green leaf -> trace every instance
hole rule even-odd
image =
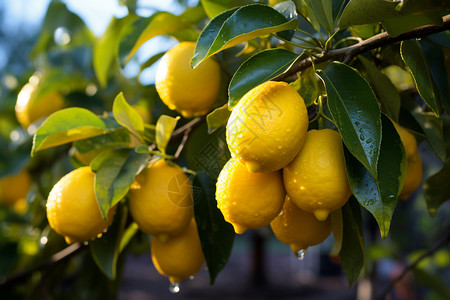
[[[446,149],[445,140],[443,134],[443,123],[442,119],[430,112],[423,112],[420,107],[416,107],[411,113],[414,118],[418,123],[425,134],[428,142],[433,150],[442,162],[444,162],[446,158]]]
[[[298,17],[298,16],[295,4],[293,1],[287,0],[289,1],[284,1],[276,4],[273,8],[274,9],[283,15],[287,20],[291,20],[299,18]]]
[[[364,240],[362,218],[359,204],[355,200],[352,196],[349,201],[342,207],[343,231],[343,238],[341,251],[339,252],[342,268],[346,275],[350,286],[356,281],[361,273],[365,262],[364,247]]]
[[[318,98],[321,93],[321,90],[316,73],[312,67],[311,67],[303,71],[302,72],[298,79],[290,84],[293,88],[294,87],[304,100],[307,107],[313,104],[316,99]]]
[[[146,166],[149,158],[148,154],[139,154],[130,149],[120,149],[113,151],[104,153],[98,156],[91,164],[91,168],[95,174],[95,188],[97,200],[103,217],[106,221],[107,213],[110,208],[116,204],[125,196],[134,180],[136,175]]]
[[[401,55],[403,60],[408,67],[414,79],[418,92],[422,98],[437,116],[439,116],[441,108],[440,102],[434,88],[434,83],[430,71],[429,64],[420,44],[416,41],[410,40],[401,42]]]
[[[137,16],[133,15],[128,15],[120,19],[114,17],[111,21],[103,35],[98,41],[93,50],[93,67],[96,75],[101,87],[105,88],[111,75],[112,75],[119,65],[117,61],[119,44],[121,37],[124,31],[130,24],[136,20]]]
[[[206,119],[208,127],[208,133],[212,133],[218,129],[219,128],[226,125],[229,117],[231,113],[228,107],[228,104],[226,104],[222,106],[214,110],[214,111],[207,115]]]
[[[430,273],[423,269],[416,268],[413,269],[414,277],[417,281],[434,291],[444,299],[450,299],[450,288],[445,280],[439,275]]]
[[[223,215],[217,207],[215,196],[215,180],[210,176],[202,172],[198,172],[194,179],[194,211],[203,253],[205,257],[210,277],[210,284],[213,284],[218,273],[224,268],[231,254],[234,238],[234,231],[232,226],[224,220]]]
[[[114,129],[108,128],[104,121],[89,110],[81,108],[66,108],[51,114],[38,129],[35,134],[33,140],[32,155],[38,151],[52,147],[75,141],[99,135],[104,134]]]
[[[341,63],[333,62],[323,71],[318,74],[325,83],[327,94],[327,101],[330,112],[342,137],[344,143],[350,152],[377,178],[377,165],[380,148],[381,138],[381,115],[379,106],[371,87],[357,71]]]
[[[382,24],[384,28],[389,34],[389,35],[394,37],[418,27],[426,25],[442,25],[442,17],[438,12],[434,11],[420,13],[397,16],[392,18],[387,18],[382,20]]]
[[[204,60],[213,55],[223,50],[234,46],[240,43],[260,36],[279,32],[279,35],[289,39],[289,33],[282,34],[284,30],[295,29],[298,25],[298,20],[287,21],[285,17],[275,10],[267,6],[258,4],[250,5],[227,11],[214,18],[205,28],[200,35],[193,57],[191,61],[191,66],[195,68]]]
[[[427,205],[428,210],[431,216],[434,216],[437,210],[442,204],[450,199],[450,187],[448,183],[450,176],[450,160],[447,160],[444,164],[441,170],[427,179],[423,186],[424,194]]]
[[[114,219],[107,232],[102,234],[102,236],[89,243],[91,255],[99,268],[110,280],[114,280],[116,277],[117,262],[120,251],[120,246],[123,234],[127,219],[127,211],[124,206],[119,208]]]
[[[334,243],[332,249],[331,249],[329,254],[334,256],[338,255],[342,248],[343,236],[343,218],[342,209],[337,209],[331,213],[331,223],[334,240]]]
[[[308,0],[297,0],[296,3],[297,8],[300,14],[308,21],[315,31],[320,32],[321,28],[321,26],[318,19],[312,9],[312,7],[308,4]]]
[[[112,110],[115,120],[120,124],[129,130],[137,137],[142,141],[143,140],[142,136],[144,132],[144,122],[138,111],[129,105],[126,101],[121,91],[116,97],[114,101]]]
[[[235,73],[232,78],[229,85],[229,100],[228,104],[230,108],[234,107],[245,94],[253,88],[286,72],[299,55],[285,49],[278,48],[276,49],[271,49],[260,52],[246,60]]]
[[[401,104],[401,100],[400,95],[398,91],[395,86],[388,77],[384,74],[368,59],[362,56],[359,56],[359,59],[363,65],[366,72],[366,78],[371,85],[378,99],[381,103],[385,113],[392,119],[397,122],[398,122]]]
[[[175,118],[165,115],[161,115],[158,120],[156,126],[156,144],[159,150],[164,154],[165,152],[166,147],[171,137],[172,133],[175,128],[177,123],[180,118],[181,117],[177,117]]]
[[[73,145],[79,153],[83,154],[104,149],[107,149],[119,147],[131,147],[130,140],[130,135],[127,129],[123,128],[109,133],[81,140],[75,141]]]
[[[307,5],[309,6],[320,24],[329,34],[330,36],[334,31],[334,26],[332,0],[306,0]]]
[[[145,63],[141,64],[140,69],[138,76],[139,79],[143,70],[150,67],[160,59],[166,52],[160,52],[150,57]]]
[[[252,3],[252,1],[250,0],[201,0],[201,3],[208,17],[211,19],[224,12],[235,7],[245,5]]]
[[[351,155],[347,149],[345,149],[346,168],[350,186],[354,195],[360,204],[370,212],[375,218],[379,226],[382,238],[386,237],[389,231],[392,216],[398,200],[398,196],[401,190],[406,174],[406,153],[400,138],[392,122],[383,114],[382,119],[383,136],[380,151],[380,157],[378,163],[378,179],[375,179],[370,172]]]
[[[143,44],[156,36],[174,33],[176,31],[188,28],[189,24],[185,23],[181,17],[172,14],[168,12],[157,12],[147,18],[139,18],[130,26],[124,34],[120,43],[119,50],[119,55],[122,65],[125,65]]]

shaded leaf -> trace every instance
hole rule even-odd
[[[113,103],[112,111],[115,119],[120,124],[132,132],[134,135],[142,140],[142,136],[144,132],[144,122],[141,116],[136,109],[130,106],[126,101],[121,91],[116,97]]]
[[[330,112],[342,137],[344,143],[350,152],[377,178],[377,165],[380,148],[381,138],[381,122],[380,109],[377,101],[370,86],[357,71],[341,63],[333,62],[323,71],[318,74],[325,83],[327,94],[327,101]]]
[[[228,107],[228,104],[226,104],[222,106],[214,110],[214,111],[207,115],[206,119],[208,127],[208,133],[212,133],[219,128],[226,125],[229,117],[231,113]]]
[[[442,162],[444,162],[446,158],[446,149],[445,140],[443,134],[443,123],[442,119],[430,112],[423,112],[420,107],[416,107],[411,113],[414,118],[420,126],[427,138],[427,140],[433,150]]]
[[[450,288],[446,282],[440,275],[430,273],[423,269],[415,268],[413,269],[414,277],[416,280],[430,289],[434,291],[444,299],[449,299],[450,297]]]
[[[425,182],[423,186],[424,194],[427,205],[428,210],[431,216],[434,216],[437,210],[442,204],[450,199],[450,187],[448,183],[450,176],[450,160],[447,160],[444,164],[441,170],[435,174],[429,177]]]
[[[285,49],[278,48],[276,49],[271,49],[260,52],[246,60],[235,73],[232,78],[229,85],[229,100],[228,104],[231,108],[235,106],[244,95],[253,88],[286,72],[299,55]]]
[[[307,5],[309,6],[320,24],[330,35],[334,32],[334,26],[332,0],[306,0]]]
[[[382,25],[389,35],[394,37],[418,27],[426,25],[442,25],[442,17],[438,12],[434,11],[430,11],[428,12],[410,14],[398,16],[391,18],[387,18],[382,20]]]
[[[318,98],[321,93],[321,90],[316,73],[312,67],[311,67],[303,71],[302,72],[298,79],[290,84],[293,88],[294,87],[304,100],[307,107],[313,104],[316,99]]]
[[[165,153],[165,150],[168,143],[171,137],[172,133],[175,128],[177,123],[180,118],[181,117],[177,117],[175,118],[165,115],[161,115],[158,120],[156,126],[156,144],[159,150],[163,153]]]
[[[285,17],[275,10],[267,6],[258,4],[254,4],[227,11],[214,18],[205,28],[202,32],[198,40],[194,55],[191,61],[191,66],[195,68],[204,60],[213,55],[223,50],[234,46],[240,43],[260,36],[278,32],[281,37],[289,39],[289,33],[283,33],[283,31],[296,28],[298,24],[298,20],[287,21]]]
[[[403,60],[408,67],[414,79],[418,92],[422,98],[438,117],[440,114],[441,106],[438,95],[435,93],[434,84],[430,71],[429,64],[421,47],[418,41],[408,40],[401,43],[401,55]]]
[[[198,172],[194,179],[194,211],[203,253],[205,257],[210,277],[210,284],[213,284],[217,275],[225,266],[231,254],[234,238],[234,231],[232,225],[225,221],[221,212],[217,207],[217,203],[215,199],[215,180],[210,176],[202,172]]]
[[[400,138],[392,122],[383,114],[382,119],[383,136],[380,151],[380,156],[377,167],[378,169],[378,179],[374,179],[371,173],[351,155],[347,149],[345,149],[346,168],[350,186],[354,195],[360,204],[370,212],[375,218],[378,224],[382,238],[386,237],[389,231],[392,216],[398,200],[398,196],[402,188],[406,173],[406,153]]]
[[[340,252],[342,248],[343,238],[343,216],[342,209],[337,209],[331,213],[331,223],[334,240],[334,243],[332,249],[331,249],[329,254],[333,256],[339,255],[339,251]]]

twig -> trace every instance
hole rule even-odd
[[[300,61],[292,66],[288,71],[275,78],[274,80],[280,81],[311,66],[313,62],[317,64],[341,57],[345,57],[343,62],[347,64],[357,55],[380,47],[398,42],[415,38],[420,38],[450,29],[450,15],[443,16],[443,23],[441,26],[429,25],[419,27],[395,37],[390,37],[386,31],[351,46],[327,51],[321,56],[313,59],[312,61],[310,57]]]
[[[184,132],[184,134],[182,140],[179,145],[177,149],[175,154],[174,155],[174,159],[178,159],[178,158],[182,151],[186,143],[190,133],[192,129],[192,127],[188,127]]]
[[[410,264],[405,267],[401,273],[388,284],[376,298],[380,300],[385,299],[385,297],[394,287],[406,274],[410,272],[424,259],[430,256],[442,247],[450,242],[450,229],[447,229],[443,238],[436,243],[433,247],[429,249]]]

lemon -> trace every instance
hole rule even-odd
[[[161,240],[165,240],[171,235],[176,235],[181,233],[188,225],[193,215],[192,185],[189,179],[181,168],[169,165],[164,159],[157,159],[150,162],[147,168],[140,173],[136,178],[130,189],[129,198],[129,207],[131,215],[142,231],[150,235],[154,235]]]
[[[420,186],[422,178],[422,161],[418,151],[417,143],[415,138],[408,130],[397,123],[393,122],[397,131],[399,134],[403,144],[406,152],[407,164],[407,171],[403,187],[399,196],[399,199],[403,200],[407,200],[412,193]]]
[[[8,175],[0,178],[0,201],[5,204],[9,206],[14,206],[19,202],[23,203],[26,196],[30,187],[32,182],[30,174],[25,170],[21,170],[18,174]]]
[[[56,111],[65,107],[65,102],[63,96],[57,91],[48,91],[44,93],[38,93],[38,83],[33,83],[29,82],[19,92],[15,108],[17,121],[26,129],[31,124],[39,119],[47,116]]]
[[[277,239],[290,246],[294,253],[296,254],[303,250],[303,252],[306,251],[309,246],[317,245],[326,239],[331,234],[331,222],[329,217],[324,221],[319,221],[314,215],[303,210],[297,207],[287,195],[281,212],[270,224],[271,227]]]
[[[294,159],[304,144],[308,123],[308,117],[306,107],[303,99],[290,85],[284,82],[278,82],[268,81],[254,88],[245,95],[234,108],[227,123],[226,132],[226,138],[231,154],[244,163],[250,172],[271,172],[281,169]]]
[[[308,132],[305,144],[303,148],[296,158],[287,166],[283,170],[284,183],[287,193],[295,204],[300,208],[315,215],[318,220],[323,221],[327,219],[329,213],[343,206],[349,198],[351,193],[346,174],[343,148],[341,138],[338,132],[328,129],[321,130],[312,130]]]
[[[67,243],[79,242],[91,240],[101,235],[107,229],[113,218],[117,206],[115,206],[109,210],[106,221],[102,218],[95,193],[94,179],[95,175],[89,167],[81,167],[63,176],[53,187],[49,194],[47,202],[47,217],[51,228],[59,234],[64,236]]]
[[[205,261],[201,246],[196,224],[193,217],[185,231],[178,235],[170,237],[165,241],[163,242],[158,239],[152,239],[151,246],[152,261],[157,271],[161,274],[169,277],[170,282],[177,283],[197,273],[203,265]]]
[[[281,171],[270,172],[266,173],[252,173],[248,171],[246,167],[235,158],[231,158],[224,166],[219,175],[216,186],[216,194],[217,206],[221,211],[226,221],[232,224],[236,233],[240,234],[244,233],[247,229],[257,229],[269,224],[271,220],[277,216],[281,209],[285,198],[285,193]]]
[[[195,43],[191,42],[181,42],[168,51],[161,59],[156,72],[155,85],[158,93],[161,99],[170,109],[179,111],[185,117],[192,117],[206,114],[212,107],[219,93],[220,88],[221,76],[220,66],[214,58],[207,59],[194,69],[191,68],[190,61],[194,53]]]

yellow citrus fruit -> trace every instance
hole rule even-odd
[[[284,82],[278,82],[268,81],[254,88],[245,95],[234,108],[227,123],[226,138],[231,154],[245,164],[249,172],[271,172],[281,169],[294,159],[304,144],[308,123],[308,117],[306,107],[303,99],[290,85]]]
[[[220,172],[217,182],[216,196],[217,206],[221,211],[226,221],[232,224],[236,233],[240,234],[244,233],[247,229],[257,229],[267,225],[278,215],[282,207],[286,193],[284,189],[282,175],[281,171],[262,173],[252,173],[248,171],[246,167],[235,158],[231,158]]]
[[[57,91],[50,91],[43,93],[38,93],[38,84],[29,82],[19,92],[15,108],[17,121],[26,129],[31,124],[39,119],[47,116],[56,111],[65,107],[64,97]]]
[[[30,174],[26,170],[22,170],[18,174],[3,176],[5,177],[0,178],[0,202],[1,202],[9,206],[13,206],[19,202],[23,202],[26,196],[31,185],[32,181]]]
[[[152,260],[155,267],[159,273],[169,277],[170,282],[177,283],[197,273],[203,265],[205,261],[201,246],[196,224],[193,217],[185,231],[178,235],[170,237],[165,241],[163,242],[158,239],[152,239],[151,246]]]
[[[294,253],[298,254],[301,250],[306,251],[309,246],[317,245],[326,239],[331,234],[331,222],[329,217],[324,221],[319,221],[314,215],[303,210],[297,207],[287,195],[281,212],[270,224],[271,227],[277,239],[290,246]]]
[[[102,234],[108,227],[112,221],[116,206],[110,209],[107,216],[107,220],[103,219],[99,208],[95,193],[94,179],[95,175],[89,167],[81,167],[63,176],[54,186],[49,194],[47,202],[47,217],[51,228],[59,234],[64,236],[67,243],[80,242],[94,239]]]
[[[161,240],[166,240],[169,236],[180,234],[188,225],[193,215],[193,203],[192,186],[191,182],[181,168],[169,165],[163,158],[150,162],[149,166],[139,174],[130,189],[129,198],[129,206],[131,215],[142,231],[150,235],[154,235]]]
[[[412,193],[419,187],[422,179],[422,161],[418,151],[417,143],[415,138],[408,130],[397,123],[393,122],[397,131],[399,134],[403,144],[406,152],[407,164],[407,171],[403,187],[401,192],[398,198],[402,200],[407,200]]]
[[[156,72],[155,84],[157,92],[162,100],[170,109],[179,111],[185,117],[192,117],[206,114],[211,109],[217,98],[220,90],[221,75],[220,66],[214,58],[210,58],[204,61],[194,69],[190,67],[190,61],[193,56],[195,47],[195,43],[191,42],[181,42],[168,51],[161,59]]]
[[[295,204],[300,208],[315,215],[318,220],[323,221],[327,219],[329,213],[343,206],[349,198],[351,193],[346,174],[342,141],[339,133],[329,129],[312,130],[307,133],[306,142],[298,156],[287,166],[283,170],[284,183],[287,193]]]

